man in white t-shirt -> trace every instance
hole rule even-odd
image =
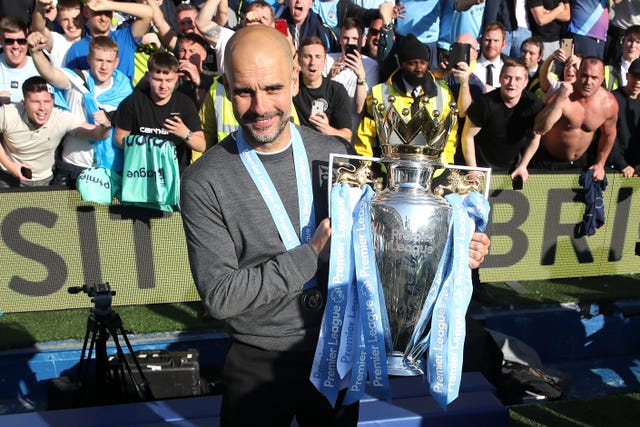
[[[97,114],[106,116],[106,123],[110,124],[109,113],[115,111],[120,102],[132,92],[131,82],[125,74],[116,69],[118,65],[118,44],[108,36],[97,36],[92,38],[89,45],[89,54],[87,58],[90,70],[57,69],[47,60],[42,50],[47,41],[41,33],[32,33],[28,39],[33,59],[39,72],[49,83],[62,91],[68,107],[77,117],[90,122],[96,119]],[[53,184],[58,185],[66,185],[71,188],[75,188],[75,180],[84,169],[97,166],[121,171],[123,156],[121,150],[114,145],[109,133],[105,139],[90,141],[69,135],[64,141]]]
[[[36,0],[34,12],[31,23],[31,29],[41,33],[47,37],[49,43],[46,47],[50,62],[54,67],[59,68],[63,66],[66,62],[66,55],[69,48],[73,43],[81,39],[83,34],[83,29],[86,21],[82,13],[80,0],[58,0],[57,6],[54,6],[53,0]],[[45,13],[53,7],[57,7],[57,15],[56,20],[64,32],[64,34],[49,30],[46,25]]]
[[[220,74],[224,73],[224,51],[227,41],[233,36],[234,31],[220,25],[212,20],[220,4],[220,0],[206,0],[198,13],[195,21],[197,29],[200,33],[215,50],[217,65],[217,70]]]
[[[0,55],[0,95],[1,103],[14,102],[20,102],[24,98],[21,89],[23,82],[30,77],[39,75],[35,67],[32,60],[27,54],[27,40],[28,28],[26,23],[18,18],[10,16],[5,16],[0,19],[0,42],[4,50]]]
[[[110,133],[110,124],[103,115],[96,116],[96,124],[90,124],[71,113],[54,107],[53,97],[50,87],[42,77],[35,76],[25,80],[22,86],[24,100],[20,103],[3,105],[0,109],[0,130],[5,142],[4,147],[0,147],[0,188],[44,186],[49,185],[52,178],[55,151],[64,136],[69,133],[83,139],[98,139],[103,138]]]

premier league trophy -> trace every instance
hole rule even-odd
[[[332,155],[329,176],[336,176],[330,190],[330,212],[332,224],[331,254],[326,305],[310,379],[333,405],[341,387],[347,387],[346,404],[362,398],[367,380],[375,392],[388,398],[390,394],[388,375],[411,376],[427,374],[432,395],[442,407],[454,400],[459,388],[465,332],[465,315],[472,289],[468,264],[469,242],[475,229],[482,231],[488,218],[486,195],[490,173],[489,169],[442,165],[440,158],[457,121],[458,110],[453,102],[446,115],[437,110],[429,114],[426,98],[420,99],[420,107],[408,121],[409,110],[397,111],[392,95],[385,104],[373,99],[373,112],[382,158]],[[386,181],[383,187],[371,171],[374,162],[380,162],[386,168]],[[444,183],[432,189],[432,178],[435,174]],[[473,169],[476,173],[464,175],[464,169]],[[428,349],[426,368],[423,358]],[[485,197],[478,193],[483,186]]]
[[[426,348],[413,345],[427,330],[427,322],[419,323],[419,318],[447,240],[451,210],[444,198],[435,196],[431,188],[434,171],[443,167],[440,158],[457,118],[458,110],[452,103],[450,113],[441,120],[439,111],[434,111],[432,117],[423,105],[409,122],[404,120],[396,109],[391,98],[386,109],[383,103],[374,101],[373,112],[382,153],[381,161],[387,168],[387,181],[386,188],[374,196],[371,205],[373,244],[389,320],[391,343],[387,343],[387,365],[389,374],[402,376],[423,375],[422,356]]]

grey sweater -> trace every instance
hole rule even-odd
[[[309,351],[315,348],[322,312],[308,313],[301,308],[300,297],[304,285],[316,274],[320,290],[326,291],[327,262],[319,259],[308,242],[286,252],[270,212],[239,157],[235,141],[231,136],[210,150],[185,171],[182,179],[181,206],[191,271],[202,300],[213,317],[225,320],[234,339],[266,350],[283,351],[289,350]],[[342,139],[319,134],[307,128],[299,127],[309,160],[314,190],[314,203],[317,223],[327,216],[327,185],[329,153],[353,153],[353,149]],[[291,146],[282,153],[260,156],[289,214],[295,229],[299,231],[297,187]]]

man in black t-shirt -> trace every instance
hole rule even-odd
[[[569,0],[526,0],[526,6],[527,18],[532,35],[538,38],[543,42],[545,54],[542,59],[546,59],[548,57],[560,47],[559,39],[563,37],[566,32],[566,26],[571,16]]]
[[[629,67],[626,78],[627,82],[626,86],[617,89],[613,94],[619,106],[619,110],[616,139],[608,160],[609,167],[614,168],[622,173],[624,177],[640,176],[640,58],[633,61]]]
[[[326,63],[326,44],[319,38],[314,36],[304,39],[300,44],[298,55],[301,68],[299,90],[298,94],[292,99],[302,125],[310,127],[323,134],[339,136],[351,142],[352,132],[351,127],[352,105],[345,87],[341,84],[323,76],[322,72]]]
[[[525,90],[528,82],[528,74],[525,65],[518,60],[507,59],[500,73],[500,88],[484,94],[473,102],[467,111],[467,117],[462,135],[462,148],[467,165],[489,167],[496,171],[510,172],[513,179],[519,176],[525,182],[528,177],[527,166],[539,146],[540,136],[532,133],[535,116],[543,107],[542,101],[530,92]]]
[[[192,100],[182,93],[174,91],[178,77],[178,61],[172,54],[165,52],[155,52],[148,61],[147,85],[142,85],[120,103],[114,118],[115,129],[115,140],[118,145],[123,146],[123,139],[130,134],[139,135],[150,135],[175,143],[179,165],[181,172],[189,164],[191,157],[191,150],[204,151],[205,147],[205,139],[202,131],[196,106]]]

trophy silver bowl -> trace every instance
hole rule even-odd
[[[421,356],[427,348],[416,348],[411,344],[428,331],[428,323],[419,324],[420,315],[447,241],[451,209],[444,199],[433,195],[430,188],[433,165],[429,162],[400,159],[388,165],[388,186],[373,198],[371,205],[373,244],[388,315],[390,331],[386,335],[392,339],[387,341],[387,365],[389,374],[403,376],[423,374]]]

